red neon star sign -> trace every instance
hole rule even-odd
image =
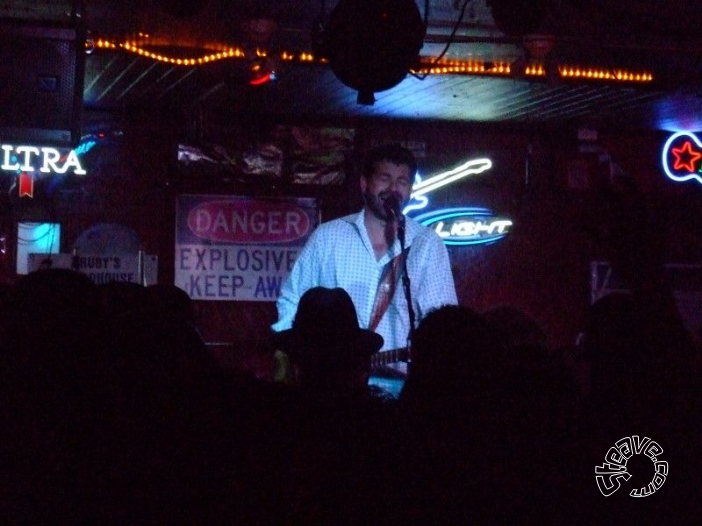
[[[675,157],[675,162],[673,168],[677,170],[685,169],[691,172],[695,172],[694,163],[702,157],[702,153],[698,152],[692,150],[692,146],[690,141],[685,141],[682,148],[672,148],[671,152]]]

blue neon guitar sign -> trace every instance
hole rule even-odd
[[[482,158],[469,161],[453,169],[424,179],[418,174],[412,189],[409,202],[403,210],[404,214],[425,208],[428,204],[427,194],[431,193],[437,189],[471,175],[482,173],[492,167],[492,162],[486,158]]]
[[[505,218],[497,217],[490,209],[475,207],[442,209],[423,213],[413,217],[416,221],[434,230],[443,240],[445,245],[468,245],[491,244],[507,236],[512,226],[512,221]],[[410,196],[410,200],[403,210],[405,214],[424,209],[429,203],[428,194],[442,187],[471,175],[476,175],[489,170],[492,166],[491,160],[486,158],[479,158],[464,163],[455,168],[424,179],[418,174]]]

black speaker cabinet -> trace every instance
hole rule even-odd
[[[5,143],[73,147],[80,142],[85,68],[85,32],[79,24],[9,19],[0,19],[0,142]]]

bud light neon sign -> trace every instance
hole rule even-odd
[[[423,178],[417,173],[410,197],[410,201],[403,211],[404,215],[413,210],[418,210],[426,207],[429,201],[426,195],[442,187],[466,177],[484,172],[492,167],[492,162],[486,158],[481,158],[468,161],[453,169],[425,178]]]
[[[488,208],[464,207],[439,210],[418,215],[414,219],[425,226],[433,229],[444,241],[445,245],[466,245],[491,244],[507,236],[513,224],[511,220],[497,217]]]
[[[503,218],[496,217],[490,209],[473,207],[443,209],[425,213],[412,217],[418,222],[433,229],[443,240],[445,245],[466,245],[491,244],[505,237],[509,232],[513,221]],[[429,203],[427,195],[442,187],[455,182],[468,176],[482,173],[492,168],[492,160],[485,158],[478,158],[466,162],[450,170],[424,178],[417,174],[409,202],[403,210],[404,214],[425,208]]]

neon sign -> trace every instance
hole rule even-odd
[[[2,163],[0,169],[10,171],[33,172],[37,170],[44,173],[54,173],[63,174],[70,168],[74,168],[74,173],[81,175],[87,173],[82,167],[75,151],[71,150],[63,157],[58,149],[49,147],[21,146],[12,147],[14,146],[3,143],[0,147],[3,151]]]
[[[445,209],[424,213],[414,217],[416,221],[433,229],[443,240],[446,245],[466,245],[491,244],[505,237],[509,232],[513,221],[494,216],[493,212],[485,208],[467,207]],[[424,179],[418,174],[410,196],[410,200],[403,210],[403,214],[424,208],[429,204],[428,194],[444,186],[452,183],[470,175],[478,174],[489,170],[492,166],[492,160],[485,158],[478,158],[464,163],[455,168]]]
[[[491,168],[492,164],[491,160],[484,158],[469,161],[451,170],[427,178],[423,180],[419,174],[417,174],[408,205],[403,209],[403,213],[406,214],[411,211],[425,208],[428,204],[428,199],[426,195],[446,185],[472,174],[478,174]]]
[[[505,237],[509,232],[513,224],[511,220],[496,217],[490,209],[474,207],[452,208],[425,213],[415,217],[414,219],[425,226],[432,228],[444,241],[448,245],[466,245],[491,244]]]
[[[667,177],[675,181],[680,182],[695,179],[702,184],[702,148],[702,143],[694,133],[684,131],[673,134],[666,142],[663,148],[662,157],[662,161],[663,169]]]
[[[7,144],[0,144],[2,152],[2,162],[0,166],[0,170],[8,171],[18,174],[19,197],[33,197],[35,173],[47,173],[64,174],[70,169],[77,175],[87,174],[81,164],[78,156],[90,150],[97,142],[90,140],[79,145],[76,149],[70,150],[66,153],[62,153],[59,149],[51,147],[40,147],[24,145],[15,146]]]

